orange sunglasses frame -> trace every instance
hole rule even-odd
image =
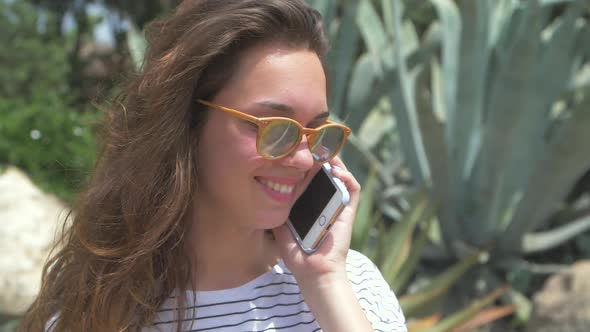
[[[255,124],[259,127],[257,134],[257,150],[260,155],[269,160],[277,160],[285,157],[293,152],[301,142],[304,134],[308,137],[308,146],[311,152],[311,144],[322,129],[329,127],[336,127],[340,128],[344,131],[344,135],[342,141],[331,157],[321,163],[327,162],[339,153],[351,132],[350,128],[346,126],[328,121],[328,123],[316,128],[305,128],[298,122],[292,119],[284,117],[266,117],[260,118],[229,108],[209,102],[204,100],[198,99],[198,102],[213,109],[225,112],[231,115]],[[284,154],[276,157],[270,157],[265,155],[260,152],[259,143],[261,140],[261,134],[268,125],[277,120],[293,123],[299,128],[299,136],[296,144]],[[319,162],[314,160],[315,163]]]

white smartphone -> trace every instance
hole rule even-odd
[[[304,192],[295,203],[291,210],[287,224],[294,237],[304,252],[310,254],[318,249],[336,219],[344,208],[349,203],[350,196],[343,182],[331,174],[331,167],[329,163],[324,163],[321,168],[312,180]]]

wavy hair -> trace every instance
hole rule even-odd
[[[300,0],[186,0],[168,17],[152,22],[146,29],[148,45],[142,69],[131,77],[123,92],[107,110],[108,115],[101,137],[101,148],[94,171],[89,182],[74,204],[71,223],[64,222],[64,230],[43,270],[40,293],[21,321],[18,331],[44,331],[54,316],[52,331],[137,331],[151,324],[159,307],[172,293],[177,302],[178,332],[185,314],[184,294],[191,280],[191,267],[185,243],[190,222],[191,200],[197,190],[198,162],[195,158],[200,129],[207,119],[207,111],[194,105],[197,98],[212,99],[235,71],[240,55],[248,48],[266,41],[278,41],[314,51],[323,62],[328,48],[319,13]]]

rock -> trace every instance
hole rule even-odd
[[[53,196],[41,192],[23,172],[13,167],[9,167],[0,176],[0,314],[20,315],[27,308],[34,299],[39,290],[42,268],[55,237],[57,230],[61,228],[60,224],[69,211],[66,205]]]
[[[545,284],[544,288],[534,296],[534,307],[533,314],[527,328],[527,332],[586,332],[590,331],[590,261],[582,261],[573,265],[568,269],[560,273],[549,278]]]

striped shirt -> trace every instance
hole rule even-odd
[[[183,325],[183,331],[279,331],[285,332],[294,331],[322,331],[317,321],[302,297],[300,289],[293,275],[281,260],[272,270],[237,288],[215,291],[187,291],[187,309]],[[398,332],[407,331],[403,314],[395,296],[377,268],[367,257],[355,251],[350,250],[347,259],[346,266],[348,277],[361,306],[365,312],[375,331],[387,331]],[[160,307],[152,326],[144,328],[142,332],[169,332],[176,331],[177,322],[175,301],[172,296]]]

